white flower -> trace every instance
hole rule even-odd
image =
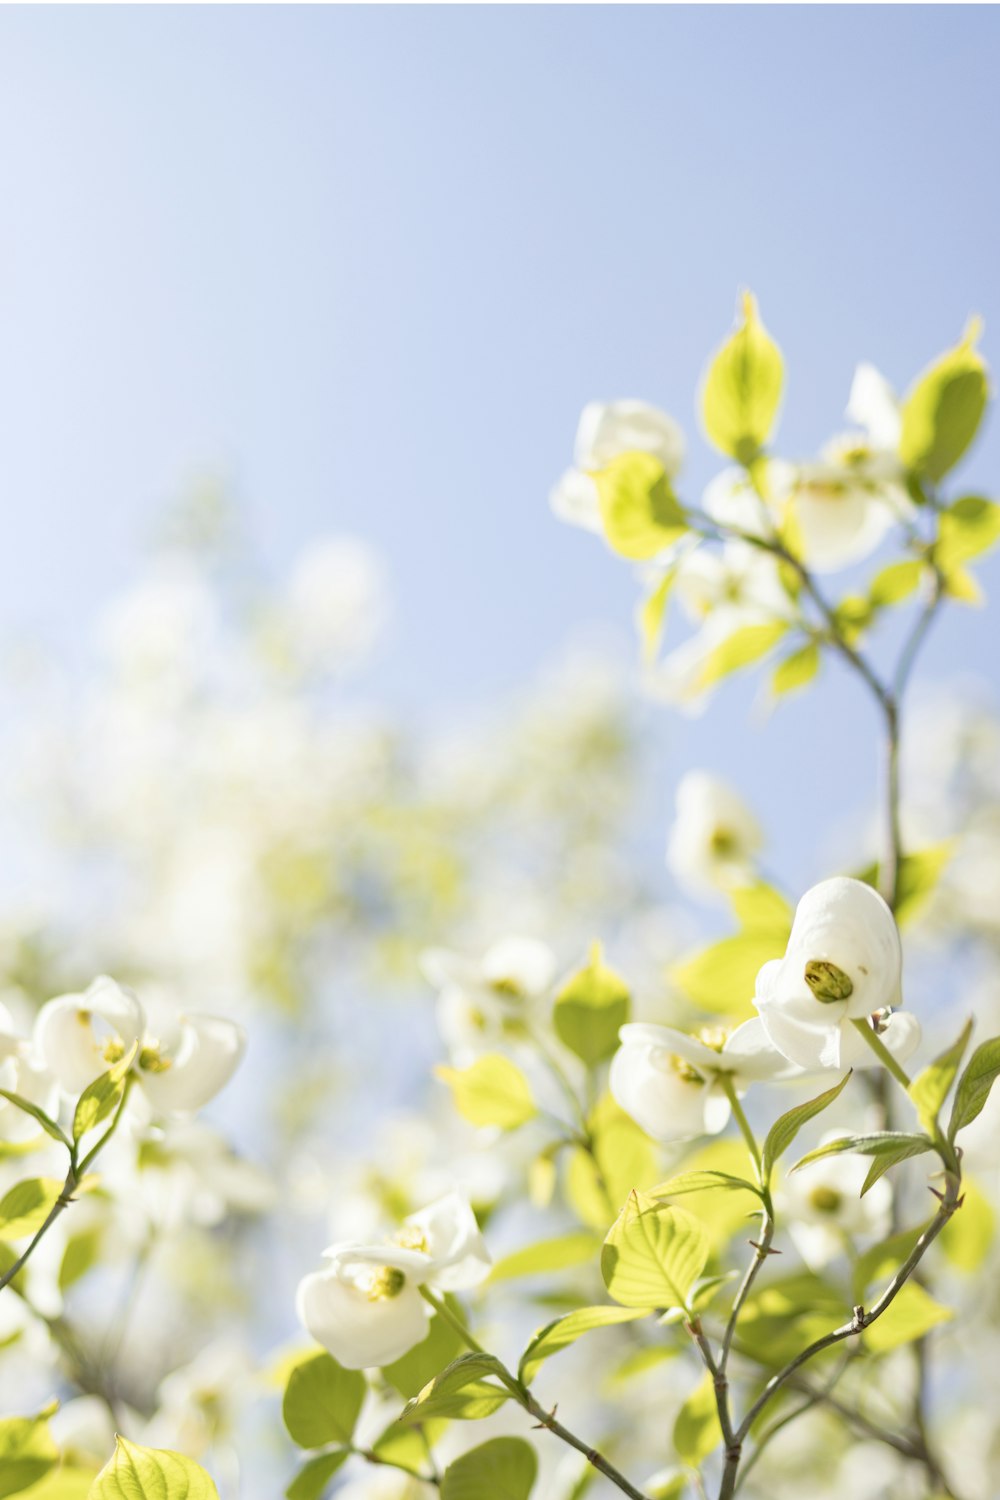
[[[726,1077],[740,1095],[751,1082],[774,1082],[800,1076],[800,1071],[774,1048],[756,1017],[727,1034],[722,1030],[707,1029],[699,1038],[661,1025],[629,1023],[620,1030],[621,1045],[612,1060],[609,1085],[616,1102],[652,1137],[665,1142],[689,1139],[702,1134],[717,1134],[727,1126],[731,1107],[721,1078]]]
[[[366,543],[351,537],[330,537],[315,541],[298,559],[289,579],[284,615],[293,648],[306,667],[328,669],[351,665],[368,654],[378,637],[388,614],[388,588],[381,559]]]
[[[703,493],[702,507],[707,515],[721,527],[732,529],[743,534],[763,538],[773,538],[776,531],[774,515],[743,468],[732,466],[720,472],[708,485]],[[780,461],[772,459],[768,465],[768,475],[777,472]]]
[[[311,1335],[346,1368],[364,1369],[392,1363],[425,1337],[430,1310],[419,1289],[425,1285],[443,1291],[463,1289],[480,1283],[489,1273],[489,1257],[470,1206],[459,1194],[453,1193],[406,1219],[393,1241],[381,1244],[338,1244],[325,1251],[326,1269],[306,1276],[299,1285],[297,1300],[298,1317]]]
[[[13,1019],[5,1006],[0,1003],[0,1088],[14,1094],[39,1107],[51,1116],[58,1109],[59,1091],[56,1081],[45,1067],[33,1046],[18,1034]],[[38,1134],[38,1124],[31,1115],[6,1099],[0,1096],[0,1139],[11,1141],[26,1140]]]
[[[786,1177],[776,1193],[777,1207],[782,1223],[787,1223],[793,1240],[806,1263],[813,1269],[820,1269],[845,1249],[845,1242],[862,1237],[883,1238],[890,1230],[891,1188],[886,1178],[880,1178],[862,1198],[861,1190],[871,1164],[867,1158],[846,1153],[823,1158]],[[837,1137],[837,1132],[823,1137],[824,1143]]]
[[[898,456],[901,421],[898,404],[888,384],[873,366],[862,364],[855,374],[846,414],[863,430],[840,435],[825,446],[819,461],[776,472],[774,503],[789,503],[799,529],[803,559],[816,572],[832,571],[862,560],[872,553],[892,526],[914,512],[905,487],[905,470]]]
[[[422,973],[439,992],[437,1019],[439,1029],[452,1057],[468,1059],[494,1044],[508,1027],[515,1027],[525,1006],[546,996],[557,971],[554,954],[543,942],[513,935],[490,946],[480,960],[472,960],[446,949],[427,949],[420,958]]]
[[[812,887],[799,902],[785,956],[765,964],[758,975],[755,1004],[772,1043],[791,1061],[806,1069],[877,1066],[878,1059],[851,1023],[862,1018],[874,1025],[885,1045],[902,1061],[919,1045],[920,1027],[914,1016],[890,1008],[900,1003],[902,956],[898,931],[890,909],[876,891],[862,881],[837,876]]]
[[[629,399],[609,402],[591,402],[582,411],[575,443],[575,466],[565,472],[550,494],[551,508],[560,519],[598,533],[602,531],[597,487],[590,476],[592,472],[604,468],[623,453],[635,451],[650,453],[661,462],[668,478],[674,478],[683,464],[685,446],[683,432],[674,419],[657,408],[642,401]]]
[[[708,889],[746,883],[752,878],[754,857],[763,844],[763,834],[759,824],[738,794],[727,782],[705,771],[695,770],[684,775],[677,786],[675,819],[670,832],[667,850],[667,865],[678,879],[695,889]]]
[[[157,1016],[148,1018],[135,993],[102,975],[82,994],[69,994],[44,1004],[36,1020],[34,1040],[39,1057],[69,1095],[78,1095],[94,1080],[138,1045],[134,1070],[154,1111],[195,1111],[214,1097],[230,1080],[244,1053],[246,1041],[244,1029],[229,1020],[201,1014],[169,1014],[163,1006]]]

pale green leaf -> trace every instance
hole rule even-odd
[[[636,620],[640,641],[643,661],[648,664],[655,660],[664,634],[670,593],[678,571],[674,568],[666,570],[650,593],[644,598],[638,608]]]
[[[118,1436],[114,1455],[95,1480],[88,1500],[218,1500],[218,1492],[214,1483],[205,1470],[191,1460],[176,1452],[139,1447]]]
[[[680,1408],[673,1429],[673,1445],[678,1457],[693,1468],[698,1468],[720,1443],[722,1436],[713,1381],[710,1373],[706,1372],[700,1383]]]
[[[789,1171],[794,1172],[814,1161],[836,1154],[851,1153],[871,1156],[876,1159],[875,1164],[882,1166],[879,1175],[891,1166],[911,1157],[933,1150],[933,1143],[927,1136],[900,1132],[875,1132],[863,1135],[839,1137],[816,1148],[797,1161]],[[871,1186],[876,1177],[866,1183],[864,1191]]]
[[[918,587],[926,569],[924,562],[918,559],[909,559],[887,565],[876,575],[869,588],[869,598],[874,605],[880,608],[892,606],[910,597]]]
[[[995,1038],[981,1044],[975,1050],[957,1086],[949,1127],[949,1139],[953,1141],[957,1133],[979,1116],[987,1101],[994,1082],[1000,1071],[1000,1038]]]
[[[63,1190],[64,1184],[57,1179],[36,1178],[22,1181],[8,1191],[0,1201],[0,1240],[15,1240],[36,1232],[45,1221]]]
[[[744,931],[714,944],[672,970],[671,978],[693,1003],[703,1010],[740,1018],[751,1014],[757,975],[764,963],[783,954],[788,933]]]
[[[970,1018],[956,1042],[931,1062],[911,1083],[908,1092],[917,1109],[920,1124],[924,1130],[933,1135],[941,1109],[954,1081],[972,1033],[973,1023]]]
[[[760,1190],[757,1185],[741,1177],[714,1170],[695,1170],[681,1173],[649,1189],[649,1196],[653,1198],[668,1198],[720,1188],[728,1190],[746,1190],[758,1195]]]
[[[704,1269],[709,1251],[708,1236],[698,1220],[680,1208],[665,1205],[646,1195],[633,1191],[608,1235],[602,1252],[601,1269],[609,1293],[618,1302],[628,1307],[665,1308],[685,1307],[693,1285]]]
[[[450,1087],[457,1110],[466,1120],[477,1126],[495,1126],[505,1129],[515,1129],[536,1116],[537,1109],[527,1080],[519,1068],[502,1054],[489,1054],[479,1058],[464,1070],[440,1065],[435,1071]]]
[[[117,1107],[124,1093],[126,1077],[138,1050],[138,1043],[135,1043],[126,1055],[91,1083],[80,1096],[74,1112],[73,1127],[73,1138],[76,1143],[89,1131],[93,1129],[111,1114]]]
[[[521,1438],[498,1437],[469,1451],[450,1464],[442,1479],[441,1500],[528,1500],[537,1475],[537,1458],[533,1447]]]
[[[13,1092],[0,1089],[0,1096],[14,1105],[20,1110],[35,1119],[42,1128],[50,1137],[69,1149],[71,1145],[70,1141],[56,1122],[36,1104]]]
[[[382,1367],[382,1375],[400,1394],[409,1399],[415,1395],[462,1351],[464,1346],[460,1337],[446,1319],[435,1313],[430,1320],[427,1336],[411,1350],[389,1365]],[[458,1311],[457,1305],[451,1310]]]
[[[597,488],[603,533],[613,550],[630,560],[641,561],[651,559],[674,543],[687,529],[687,522],[660,461],[648,452],[636,450],[621,454],[591,476]]]
[[[964,1172],[962,1182],[962,1201],[960,1211],[952,1216],[939,1236],[938,1243],[947,1260],[959,1270],[967,1274],[972,1274],[981,1268],[994,1242],[996,1226],[996,1216],[990,1201],[973,1178]]]
[[[50,1433],[47,1417],[52,1414],[51,1409],[46,1413],[30,1417],[12,1417],[0,1420],[0,1497],[16,1494],[38,1483],[59,1461],[59,1451]]]
[[[645,1188],[655,1181],[659,1168],[656,1148],[648,1136],[617,1104],[609,1094],[604,1094],[589,1116],[587,1124],[591,1145],[590,1152],[578,1147],[570,1153],[565,1181],[565,1190],[571,1206],[583,1222],[605,1234],[608,1223],[615,1215],[633,1187]]]
[[[807,686],[818,674],[821,663],[821,650],[816,642],[808,642],[783,658],[774,669],[771,680],[771,689],[775,696],[780,697]]]
[[[345,1449],[320,1455],[310,1460],[302,1467],[286,1489],[285,1494],[288,1500],[318,1500],[325,1492],[330,1481],[350,1456],[349,1450]]]
[[[780,351],[761,323],[754,298],[745,293],[742,305],[743,321],[712,361],[707,372],[702,392],[702,413],[706,435],[716,447],[745,466],[752,463],[770,436],[780,403],[783,381],[783,363]]]
[[[498,1260],[493,1267],[490,1278],[492,1283],[543,1273],[561,1270],[595,1260],[602,1241],[588,1231],[580,1230],[523,1247]]]
[[[973,441],[983,417],[988,397],[986,365],[974,346],[980,329],[975,319],[958,345],[939,359],[920,376],[903,403],[900,456],[908,468],[937,482],[956,464]]]
[[[339,1443],[349,1443],[363,1402],[366,1388],[364,1377],[359,1371],[344,1369],[326,1352],[312,1356],[294,1367],[290,1373],[283,1397],[282,1416],[289,1434],[298,1446],[308,1449]]]
[[[648,1309],[616,1306],[598,1306],[578,1309],[550,1323],[535,1333],[525,1350],[519,1363],[518,1376],[525,1383],[530,1384],[542,1363],[550,1357],[573,1344],[582,1335],[593,1330],[634,1320],[647,1314]]]
[[[888,1307],[864,1332],[863,1341],[870,1352],[878,1354],[887,1352],[923,1337],[930,1329],[953,1316],[951,1310],[941,1305],[918,1283],[911,1280],[902,1287]]]
[[[773,887],[763,881],[750,885],[736,887],[730,890],[729,894],[737,920],[745,930],[780,934],[782,943],[786,940],[791,928],[793,913],[788,901]]]
[[[553,1025],[559,1039],[589,1067],[593,1067],[617,1050],[619,1028],[628,1021],[630,1009],[630,991],[625,981],[603,961],[600,945],[594,944],[589,963],[571,977],[556,996],[553,1012]]]
[[[779,1117],[766,1136],[762,1152],[762,1179],[766,1184],[775,1164],[792,1143],[803,1126],[830,1105],[840,1094],[851,1076],[849,1072],[835,1086],[803,1104],[796,1106]]]
[[[432,1418],[475,1420],[491,1415],[510,1397],[507,1391],[489,1382],[488,1376],[495,1377],[504,1371],[500,1361],[490,1354],[476,1352],[463,1354],[437,1375],[408,1403],[397,1420],[404,1425],[415,1425]]]
[[[949,574],[965,563],[989,551],[1000,539],[1000,505],[982,496],[970,495],[959,499],[940,514],[938,538],[934,548],[934,559],[941,570]]]
[[[726,637],[709,653],[701,664],[696,683],[696,691],[701,692],[735,672],[755,664],[768,655],[789,629],[788,622],[777,620],[739,627]]]

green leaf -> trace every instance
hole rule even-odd
[[[780,934],[782,942],[786,941],[791,929],[793,913],[789,903],[776,889],[765,882],[758,882],[752,885],[737,887],[729,892],[735,915],[741,926],[746,930]]]
[[[454,1461],[444,1473],[441,1489],[441,1500],[528,1500],[537,1474],[537,1457],[531,1445],[520,1438],[500,1437],[474,1448]]]
[[[851,1311],[845,1295],[812,1272],[803,1271],[782,1277],[772,1282],[757,1282],[741,1312],[739,1328],[741,1346],[757,1361],[769,1367],[777,1367],[787,1362],[809,1344],[843,1322]]]
[[[57,1179],[36,1178],[22,1181],[8,1191],[0,1201],[0,1240],[15,1240],[36,1232],[45,1221],[63,1190],[64,1184]]]
[[[559,1039],[589,1067],[594,1067],[617,1050],[619,1028],[628,1021],[630,1009],[630,991],[625,981],[603,962],[601,946],[594,943],[589,963],[572,976],[558,994],[554,1002],[553,1025]]]
[[[782,955],[788,936],[787,930],[783,935],[777,931],[771,932],[745,931],[719,941],[673,969],[671,976],[674,982],[698,1008],[715,1013],[741,1017],[751,1014],[757,975],[765,962]]]
[[[588,1262],[596,1258],[601,1242],[595,1235],[584,1229],[526,1246],[496,1261],[489,1278],[491,1283],[560,1270]]]
[[[373,1451],[389,1464],[400,1465],[413,1469],[422,1467],[427,1461],[428,1447],[432,1447],[449,1427],[446,1419],[432,1419],[422,1423],[417,1427],[405,1427],[394,1420],[373,1444]]]
[[[869,598],[872,604],[880,608],[892,606],[910,597],[917,588],[925,571],[925,563],[921,560],[913,558],[887,565],[876,575],[869,588]]]
[[[509,1392],[490,1383],[487,1377],[503,1373],[503,1366],[494,1356],[479,1352],[463,1354],[437,1375],[408,1403],[397,1419],[402,1425],[415,1425],[432,1418],[475,1420],[489,1416],[509,1399]]]
[[[633,1190],[606,1239],[601,1258],[602,1274],[610,1296],[627,1307],[654,1308],[685,1308],[694,1283],[703,1271],[709,1252],[708,1236],[699,1221],[680,1208],[665,1205],[646,1195]]]
[[[448,1321],[436,1313],[430,1320],[427,1336],[418,1344],[399,1359],[382,1368],[382,1375],[401,1395],[408,1399],[416,1395],[426,1384],[458,1355],[464,1347],[460,1337]]]
[[[218,1500],[218,1490],[209,1475],[193,1461],[173,1451],[150,1449],[133,1444],[118,1436],[114,1455],[95,1480],[88,1500]]]
[[[646,1188],[655,1180],[659,1169],[656,1148],[639,1126],[621,1109],[609,1094],[604,1094],[589,1116],[587,1123],[591,1144],[590,1152],[577,1148],[570,1153],[565,1181],[565,1190],[571,1206],[583,1222],[598,1230],[603,1238],[609,1222],[615,1215],[633,1187]]]
[[[947,1260],[957,1269],[967,1274],[973,1273],[981,1268],[994,1241],[997,1218],[990,1202],[973,1178],[963,1173],[961,1211],[950,1218],[939,1236],[938,1243]]]
[[[828,1156],[850,1152],[875,1157],[872,1168],[862,1190],[862,1196],[886,1170],[902,1161],[933,1149],[933,1143],[927,1136],[900,1132],[876,1132],[864,1135],[840,1137],[816,1148],[796,1162],[790,1171],[794,1173],[811,1162]]]
[[[1000,1071],[1000,1038],[995,1038],[981,1044],[975,1050],[958,1084],[952,1110],[948,1134],[949,1140],[953,1141],[958,1131],[970,1124],[982,1111],[987,1101],[994,1082]],[[0,1203],[0,1216],[4,1206]]]
[[[955,1043],[925,1067],[910,1085],[908,1092],[917,1109],[920,1124],[928,1134],[933,1135],[936,1128],[939,1114],[956,1076],[972,1033],[973,1023],[970,1018]]]
[[[771,680],[772,693],[777,697],[783,696],[807,686],[818,674],[821,663],[821,652],[818,644],[810,641],[783,658],[774,669]]]
[[[285,1490],[286,1500],[318,1500],[324,1493],[329,1482],[350,1456],[349,1450],[345,1449],[317,1456],[308,1461],[301,1469]]]
[[[978,320],[974,320],[967,329],[960,344],[940,358],[919,377],[903,403],[900,456],[908,468],[937,482],[957,463],[975,438],[989,397],[985,363],[975,348],[979,332]]]
[[[648,1195],[653,1198],[669,1198],[719,1188],[730,1190],[747,1190],[759,1196],[760,1190],[757,1185],[743,1178],[720,1171],[712,1170],[697,1170],[681,1173],[650,1189]]]
[[[0,1497],[18,1493],[38,1483],[59,1462],[59,1451],[49,1431],[48,1418],[52,1413],[51,1408],[44,1413],[31,1417],[14,1417],[0,1420]]]
[[[638,608],[636,621],[639,634],[643,661],[648,664],[655,660],[664,634],[670,593],[677,575],[677,568],[671,568],[664,573],[652,590],[643,600]]]
[[[528,1385],[532,1382],[541,1364],[548,1358],[573,1344],[583,1334],[595,1329],[631,1321],[646,1315],[648,1309],[616,1306],[598,1306],[578,1309],[550,1323],[535,1333],[522,1355],[517,1376]]]
[[[724,639],[708,655],[702,663],[694,691],[701,692],[737,671],[755,664],[768,654],[789,629],[789,622],[776,620],[771,622],[741,626]]]
[[[871,1353],[881,1354],[923,1337],[931,1328],[953,1316],[951,1310],[941,1305],[918,1283],[911,1280],[902,1287],[884,1313],[863,1332],[863,1342]]]
[[[954,851],[955,840],[949,839],[904,856],[900,863],[895,914],[898,925],[906,926],[913,920],[935,888]],[[879,889],[879,867],[874,863],[859,874],[858,878]]]
[[[56,1122],[37,1105],[17,1094],[0,1088],[0,1097],[5,1099],[36,1120],[50,1137],[69,1149],[71,1144],[68,1138]]]
[[[809,1101],[792,1109],[780,1116],[767,1134],[762,1151],[762,1179],[767,1184],[775,1164],[792,1143],[804,1125],[834,1102],[846,1085],[851,1074],[847,1073],[838,1084]]]
[[[106,1072],[91,1083],[80,1096],[75,1109],[73,1123],[73,1138],[76,1143],[87,1133],[112,1114],[117,1107],[124,1093],[126,1078],[138,1050],[138,1043],[134,1043],[130,1050]]]
[[[467,1120],[477,1126],[496,1126],[506,1130],[513,1130],[536,1116],[537,1110],[527,1079],[518,1067],[502,1054],[487,1054],[463,1070],[439,1065],[435,1072],[450,1086],[457,1111]]]
[[[891,1276],[908,1257],[927,1225],[923,1224],[891,1235],[884,1240],[868,1248],[854,1263],[852,1274],[853,1298],[856,1303],[863,1303],[870,1286]]]
[[[649,560],[665,550],[688,530],[687,521],[671,487],[662,463],[650,453],[637,450],[621,454],[591,476],[597,488],[604,536],[614,551],[631,560]]]
[[[285,1426],[297,1446],[309,1449],[336,1443],[349,1444],[365,1396],[366,1384],[360,1371],[343,1369],[329,1354],[323,1352],[310,1357],[292,1369],[284,1393],[282,1413]]]
[[[752,463],[770,436],[780,403],[783,381],[783,363],[780,351],[760,321],[755,300],[748,292],[742,299],[743,322],[710,363],[702,391],[702,416],[707,437],[716,447],[745,466]]]
[[[934,547],[934,560],[943,572],[950,573],[965,563],[989,551],[1000,539],[1000,505],[982,496],[970,495],[958,499],[940,515],[938,537]]]
[[[70,1236],[67,1241],[60,1265],[58,1276],[58,1283],[60,1291],[64,1292],[78,1281],[98,1262],[103,1244],[103,1226],[97,1226]]]
[[[711,1374],[707,1371],[700,1383],[680,1408],[673,1429],[673,1444],[678,1458],[696,1469],[715,1449],[722,1439],[714,1386]]]

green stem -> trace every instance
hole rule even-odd
[[[762,1168],[761,1154],[754,1134],[738,1097],[732,1075],[720,1073],[718,1078],[728,1100],[745,1142],[756,1170],[759,1182]]]
[[[852,1023],[887,1070],[906,1092],[910,1089],[911,1079],[892,1054],[867,1020],[853,1018]]]
[[[538,1402],[527,1385],[515,1376],[497,1359],[496,1376],[517,1402],[543,1427],[585,1457],[589,1463],[632,1500],[649,1500],[648,1496],[638,1489],[597,1450],[578,1437],[556,1419],[555,1411],[549,1412]],[[445,1302],[425,1286],[420,1288],[422,1296],[459,1336],[472,1352],[486,1354],[486,1350],[475,1338],[459,1316]]]

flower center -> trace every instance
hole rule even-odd
[[[702,1085],[705,1080],[700,1072],[687,1060],[675,1054],[666,1054],[667,1064],[677,1077],[686,1083]]]
[[[738,842],[732,830],[721,825],[714,828],[710,837],[709,843],[712,854],[720,858],[730,857],[736,853],[738,848]]]
[[[827,1215],[835,1214],[841,1207],[843,1200],[842,1194],[832,1187],[824,1185],[813,1189],[809,1199],[811,1206],[820,1213]]]
[[[125,1046],[117,1035],[105,1041],[102,1051],[102,1056],[107,1063],[112,1066],[121,1060],[125,1055]]]
[[[405,1273],[397,1268],[382,1265],[374,1270],[370,1279],[367,1290],[367,1299],[373,1302],[393,1299],[401,1293],[406,1283]]]
[[[696,1034],[697,1039],[705,1046],[718,1053],[722,1052],[729,1033],[726,1027],[706,1025],[700,1028]]]
[[[853,993],[854,987],[853,982],[843,970],[829,961],[816,959],[808,961],[805,966],[804,977],[815,999],[825,1004],[845,1000]]]
[[[514,977],[502,975],[490,980],[490,988],[498,995],[505,998],[515,1000],[521,1000],[525,998],[523,986]]]
[[[139,1067],[144,1071],[156,1074],[166,1072],[171,1066],[171,1059],[162,1055],[159,1043],[151,1042],[143,1046],[139,1054],[138,1061]]]
[[[427,1253],[429,1249],[428,1243],[425,1233],[416,1225],[403,1225],[393,1236],[393,1242],[403,1248]]]

